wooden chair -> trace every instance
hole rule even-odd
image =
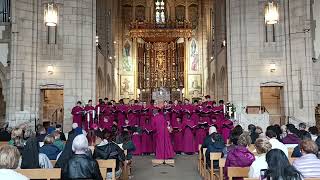
[[[294,148],[290,148],[292,147],[288,148],[288,158],[291,158],[293,153]]]
[[[112,159],[108,160],[97,160],[97,161],[99,165],[100,170],[102,170],[104,171],[105,168],[106,170],[105,172],[102,172],[101,173],[104,178],[105,176],[106,178],[107,172],[107,169],[112,169],[112,180],[116,180],[116,175],[115,177],[116,170],[115,172],[116,166],[116,161],[115,159]]]
[[[198,168],[199,174],[202,174],[202,168],[201,170],[202,166],[203,162],[202,163],[203,159],[202,160],[203,157],[201,149],[202,146],[200,144],[198,147],[199,152],[198,159]]]
[[[215,173],[215,170],[213,165],[213,161],[219,161],[221,159],[222,153],[214,152],[215,153],[210,153],[210,169],[208,171],[207,179],[214,180],[214,176],[218,177],[217,176]]]
[[[20,169],[14,170],[17,172],[29,178],[30,179],[48,179],[46,180],[55,179],[61,179],[61,169],[59,168],[55,168],[51,169]]]
[[[127,160],[125,160],[123,165],[122,178],[123,180],[127,180],[129,179],[129,175],[131,175],[131,170],[132,172],[131,168],[132,164],[129,166],[127,162]],[[125,157],[127,157],[128,153],[128,151],[126,150],[124,150]]]
[[[199,174],[203,177],[205,177],[206,173],[205,174],[206,170],[205,172],[206,168],[206,159],[205,155],[206,155],[207,148],[203,148],[202,151],[202,157],[203,155],[201,169],[201,174]]]
[[[227,174],[230,180],[231,180],[236,177],[237,177],[241,178],[240,177],[244,178],[248,177],[249,169],[249,167],[228,167],[228,172]]]
[[[220,158],[219,161],[219,179],[222,180],[224,179],[224,175],[223,171],[225,166],[226,159],[224,158]]]
[[[53,167],[54,167],[57,161],[58,160],[50,160],[51,163]]]

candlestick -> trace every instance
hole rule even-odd
[[[92,115],[94,121],[95,118],[95,110],[92,110]]]
[[[100,106],[99,108],[98,106],[97,111],[98,117],[100,113]]]
[[[91,113],[87,112],[87,120],[89,123],[90,119],[90,114]]]
[[[224,104],[223,106],[223,110],[224,116],[226,112],[226,108]]]

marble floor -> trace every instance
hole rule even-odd
[[[201,180],[201,178],[197,170],[197,155],[177,155],[175,159],[175,167],[163,166],[153,167],[151,162],[154,157],[152,156],[138,156],[133,158],[134,163],[133,168],[133,175],[132,180]]]

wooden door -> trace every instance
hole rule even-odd
[[[273,124],[282,124],[284,123],[283,101],[283,88],[279,86],[274,86],[276,87],[261,87],[261,106],[265,107],[270,116],[270,122]]]

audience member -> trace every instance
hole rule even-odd
[[[316,154],[318,154],[318,148],[314,141],[310,140],[303,140],[300,144],[302,155],[301,157],[297,159],[293,162],[293,166],[298,170],[300,171],[304,178],[319,178],[320,176],[320,161],[317,157]]]
[[[11,136],[7,129],[8,127],[8,123],[4,123],[0,129],[0,141],[9,141],[11,140]]]
[[[281,128],[282,134],[281,132],[280,138],[281,140],[287,136],[287,129],[286,125],[282,125]]]
[[[248,126],[248,130],[250,134],[251,139],[251,143],[254,144],[256,140],[259,136],[259,135],[256,131],[256,126],[252,124],[251,124],[249,125]]]
[[[205,156],[208,168],[211,164],[210,159],[210,153],[215,152],[219,152],[223,153],[223,150],[225,149],[225,144],[223,139],[221,135],[215,132],[211,134],[211,143],[208,145],[207,150]],[[218,169],[219,163],[218,161],[214,161],[214,167]],[[222,153],[222,158],[223,156],[223,154]]]
[[[62,141],[66,141],[66,139],[65,135],[62,130],[62,126],[59,124],[57,124],[56,127],[56,132],[57,130],[60,134],[60,140]]]
[[[78,134],[82,134],[82,128],[78,127],[78,124],[77,123],[73,123],[72,125],[72,129],[68,134],[68,138],[71,134],[75,133]]]
[[[266,155],[266,159],[268,166],[268,168],[265,175],[267,179],[278,180],[302,180],[302,178],[301,173],[292,166],[289,161],[286,155],[279,149],[271,149]]]
[[[136,149],[136,148],[131,138],[129,133],[127,131],[123,131],[122,135],[123,143],[122,141],[122,146],[123,150],[127,150],[127,155],[126,160],[131,160],[132,158],[132,154]]]
[[[102,178],[99,167],[97,161],[91,158],[86,155],[88,147],[88,141],[85,135],[82,134],[75,137],[72,144],[72,149],[74,153],[74,154],[68,161],[65,165],[62,171],[62,179],[89,179],[102,180]]]
[[[294,149],[291,157],[301,157],[302,155],[300,144],[298,144]],[[301,133],[301,140],[311,140],[311,136],[310,133],[309,133],[306,131],[301,131],[302,135]]]
[[[57,158],[57,157],[61,151],[55,144],[54,146],[54,143],[55,139],[53,135],[47,135],[44,139],[44,145],[40,148],[39,152],[47,155],[47,157],[51,160],[56,160]]]
[[[68,137],[67,141],[66,142],[65,147],[58,159],[55,165],[55,168],[61,168],[63,169],[66,164],[69,160],[74,154],[72,150],[72,145],[74,138],[79,134],[75,133],[71,133]]]
[[[201,149],[206,148],[211,144],[213,143],[212,140],[212,136],[210,136],[214,133],[217,133],[217,130],[215,126],[211,126],[209,129],[209,136],[208,134],[204,140],[203,145],[202,143]]]
[[[36,134],[34,130],[30,128],[27,128],[25,131],[24,136],[25,137],[23,137],[25,141],[32,137],[35,137],[36,135]]]
[[[28,180],[28,178],[20,174],[13,170],[13,169],[17,169],[19,163],[20,155],[20,154],[17,148],[13,146],[9,145],[3,145],[1,146],[0,147],[0,179],[3,180],[8,180],[6,179],[15,180]]]
[[[298,135],[296,134],[300,133],[298,131],[293,124],[287,124],[287,136],[282,139],[282,142],[285,144],[298,144],[300,143],[300,139]]]
[[[268,138],[270,143],[271,143],[272,147],[272,149],[279,149],[283,151],[286,156],[288,156],[288,148],[282,143],[277,139],[277,136],[275,132],[271,130],[268,130],[266,133],[266,137]]]
[[[65,146],[65,144],[61,139],[61,133],[57,130],[52,133],[52,134],[54,138],[54,142],[53,144],[58,147],[60,151],[64,151],[63,150]]]
[[[11,140],[7,143],[10,145],[16,146],[18,149],[20,153],[22,153],[24,146],[24,142],[25,144],[23,137],[23,133],[22,129],[18,128],[14,128],[12,131],[11,136]]]
[[[111,159],[115,159],[116,161],[116,178],[120,177],[120,176],[122,172],[119,164],[125,160],[125,155],[122,149],[116,144],[111,140],[113,140],[113,136],[111,132],[107,130],[105,132],[103,141],[98,145],[95,146],[95,149],[93,154],[93,158],[98,159],[105,159],[103,160]],[[107,179],[111,179],[112,178],[112,174],[110,170],[108,168]]]
[[[281,128],[279,124],[274,124],[273,127],[274,132],[277,134],[277,138],[280,142],[281,140],[281,136],[282,132]]]
[[[229,144],[224,148],[223,153],[224,151],[224,158],[226,158],[228,153],[229,153],[229,151],[233,150],[238,144],[237,145],[239,137],[243,132],[242,126],[238,125],[231,131],[229,142]]]
[[[259,136],[259,138],[264,138],[265,137],[265,133],[264,135],[263,130],[260,126],[256,126],[256,132]]]
[[[272,146],[268,139],[264,138],[260,138],[256,140],[255,145],[256,150],[258,154],[256,157],[255,161],[251,164],[249,172],[249,178],[259,178],[260,176],[260,171],[263,169],[267,169],[268,167],[268,165],[266,161],[266,153],[272,149]]]
[[[48,157],[44,154],[39,152],[39,143],[37,139],[32,137],[33,138],[29,138],[26,142],[26,144],[22,153],[22,157],[21,168],[23,169],[27,169],[46,168],[52,168],[52,165]]]
[[[227,177],[227,171],[228,167],[247,167],[251,165],[255,159],[255,157],[247,148],[251,143],[251,139],[248,132],[243,132],[240,136],[237,143],[238,145],[228,153],[225,164],[224,173],[225,177]]]
[[[311,136],[311,139],[314,141],[316,141],[317,137],[318,139],[319,133],[318,128],[315,126],[313,126],[308,129],[308,130]]]
[[[46,130],[44,126],[39,126],[37,132],[36,139],[37,137],[38,142],[43,142],[45,137],[46,137],[47,133],[46,134]]]

